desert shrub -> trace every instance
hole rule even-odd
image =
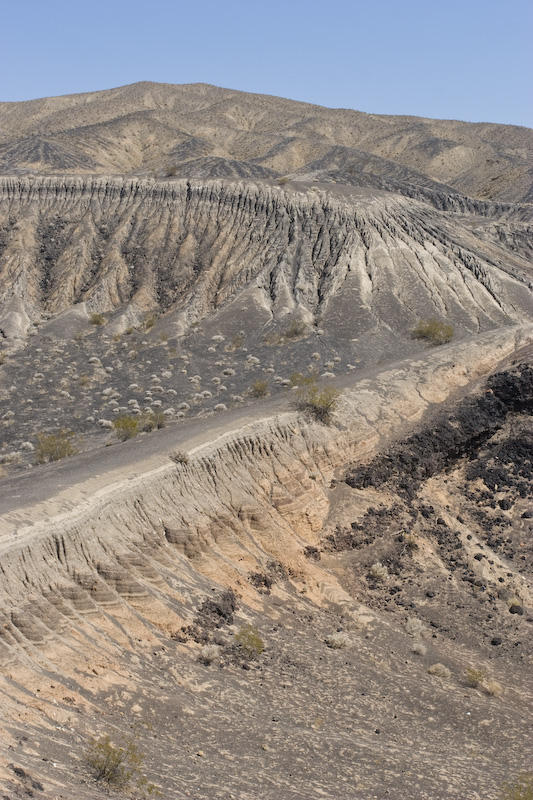
[[[92,313],[89,318],[90,325],[91,324],[97,326],[102,326],[106,323],[106,319],[105,318],[102,314],[98,313]]]
[[[315,369],[312,373],[306,376],[299,372],[295,372],[291,374],[290,378],[290,382],[292,386],[299,388],[309,386],[313,386],[316,382],[317,376],[318,378],[318,374]]]
[[[333,649],[341,649],[345,647],[349,644],[349,637],[346,633],[342,632],[336,632],[325,637],[325,641],[328,646]]]
[[[388,577],[388,571],[387,567],[380,562],[375,562],[370,568],[368,573],[370,577],[379,582],[384,582]]]
[[[121,790],[134,789],[142,796],[157,796],[161,794],[153,784],[148,782],[143,770],[144,760],[144,755],[139,749],[134,736],[122,737],[119,744],[114,744],[108,735],[96,739],[92,739],[85,753],[85,761],[91,769],[96,780],[104,782],[111,788]]]
[[[529,772],[525,772],[518,775],[516,779],[511,783],[504,783],[502,787],[501,800],[533,800],[533,773]]]
[[[260,379],[256,379],[251,387],[248,392],[249,396],[256,399],[267,396],[268,394],[268,381]]]
[[[318,421],[328,425],[331,421],[332,416],[338,405],[338,400],[340,396],[340,392],[331,386],[327,386],[321,389],[313,382],[310,386],[304,387],[299,391],[296,403],[297,409],[308,414]]]
[[[482,669],[468,668],[466,671],[466,681],[467,685],[471,688],[476,688],[480,686],[485,680],[486,676],[486,672]]]
[[[282,186],[287,184],[289,180],[289,178],[285,176],[281,176],[277,181],[278,185]]]
[[[144,321],[144,325],[146,330],[148,331],[152,329],[155,324],[157,320],[157,316],[154,314],[150,314],[152,315],[148,315]]]
[[[497,681],[493,680],[483,681],[483,689],[488,695],[498,697],[503,693],[503,689],[501,685]]]
[[[306,332],[307,326],[304,320],[300,319],[294,319],[289,325],[287,329],[283,333],[284,339],[293,339],[298,338]]]
[[[219,656],[220,651],[217,645],[211,644],[213,645],[205,645],[201,650],[198,659],[201,663],[205,665],[209,665],[215,661]]]
[[[165,427],[167,419],[164,413],[159,410],[155,410],[151,413],[146,414],[139,420],[140,429],[145,432],[150,432],[157,429],[161,429]]]
[[[412,653],[417,655],[424,656],[425,656],[427,652],[427,648],[426,647],[422,642],[418,641],[414,642],[410,649]]]
[[[233,337],[231,341],[225,348],[226,352],[231,352],[239,349],[244,346],[244,337],[242,334],[238,334]]]
[[[447,679],[451,677],[451,673],[449,669],[444,665],[440,663],[432,664],[428,669],[428,673],[435,676]]]
[[[65,429],[61,429],[56,433],[47,434],[41,433],[37,433],[37,444],[35,450],[35,460],[37,464],[42,464],[57,461],[77,453],[78,449],[73,440],[75,435],[74,432]]]
[[[404,545],[403,550],[411,553],[419,548],[418,542],[418,538],[416,534],[411,533],[404,537]]]
[[[169,455],[169,458],[176,463],[181,464],[189,464],[189,457],[187,453],[180,451],[175,451]]]
[[[240,650],[248,660],[254,660],[264,651],[264,642],[259,635],[257,628],[248,623],[247,625],[243,625],[235,635],[236,640]]]
[[[0,365],[4,365],[6,363],[7,359],[7,357],[5,353],[0,353]]]
[[[135,416],[123,414],[119,416],[113,423],[113,427],[119,439],[123,441],[133,438],[139,433],[141,426],[141,420]]]
[[[168,177],[173,177],[177,175],[178,171],[178,170],[177,166],[173,165],[172,166],[168,166],[165,170],[165,176]]]
[[[415,617],[412,617],[407,620],[406,625],[406,632],[411,636],[416,637],[421,635],[425,630],[425,626],[423,622],[419,619]]]
[[[415,328],[411,332],[411,337],[415,339],[419,339],[427,341],[432,345],[441,345],[451,341],[453,337],[454,331],[452,326],[433,318],[426,320],[421,320]]]

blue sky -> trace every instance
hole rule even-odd
[[[0,100],[18,100],[111,88],[143,80],[177,83],[203,82],[240,90],[276,95],[332,107],[352,108],[367,112],[506,123],[533,127],[532,64],[533,3],[529,0],[461,0],[395,0],[313,2],[269,0],[259,2],[196,0],[154,0],[150,3],[94,0],[88,5],[60,0],[4,3],[0,36]]]

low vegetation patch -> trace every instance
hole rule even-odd
[[[504,783],[502,787],[501,800],[533,800],[533,773],[529,772],[525,772],[518,775],[516,779],[511,783]]]
[[[374,580],[378,582],[383,582],[387,580],[388,576],[388,568],[380,562],[376,562],[370,567],[368,575]]]
[[[307,329],[307,325],[304,320],[300,319],[295,319],[288,326],[283,333],[284,338],[287,340],[295,339],[300,337],[304,335]]]
[[[113,423],[113,427],[120,441],[126,441],[137,436],[141,429],[140,425],[141,421],[140,418],[130,415],[120,415]]]
[[[435,346],[444,344],[451,341],[454,334],[454,330],[452,326],[434,318],[427,320],[421,320],[415,328],[410,332],[413,339],[425,340],[430,344]]]
[[[97,326],[102,326],[106,323],[106,319],[105,318],[102,314],[98,313],[92,313],[89,318],[90,325],[91,324]]]
[[[122,737],[115,745],[107,734],[99,738],[91,740],[85,754],[85,761],[91,770],[96,780],[105,784],[110,788],[123,791],[134,791],[136,795],[142,797],[161,796],[155,785],[149,782],[143,770],[144,762],[144,755],[140,750],[134,736]]]
[[[298,394],[296,402],[296,408],[312,417],[317,421],[327,425],[331,422],[333,414],[337,408],[340,392],[332,386],[318,387],[315,382],[311,382],[311,384],[301,388]]]
[[[175,451],[168,456],[173,461],[178,464],[189,464],[189,458],[188,454],[182,451]]]
[[[436,676],[441,678],[448,679],[451,677],[451,671],[444,665],[440,663],[432,664],[428,669],[428,673]]]
[[[332,649],[341,649],[346,647],[349,643],[349,637],[346,633],[342,632],[335,632],[335,633],[328,635],[325,639],[327,646]]]
[[[486,678],[486,672],[482,669],[468,668],[466,671],[466,681],[467,685],[471,688],[476,688],[483,684]]]
[[[265,645],[263,640],[259,635],[257,628],[248,623],[247,625],[243,625],[235,635],[236,641],[240,650],[247,660],[255,660],[264,651]]]
[[[268,383],[266,380],[256,379],[248,392],[249,396],[255,399],[264,397],[268,395]]]
[[[167,421],[165,414],[158,409],[152,413],[148,413],[141,415],[123,414],[117,417],[113,422],[113,427],[120,441],[126,441],[137,436],[141,432],[150,432],[154,430],[164,428]]]
[[[79,452],[74,440],[75,435],[73,431],[61,429],[56,433],[47,434],[43,433],[37,433],[37,444],[35,448],[35,463],[40,464],[57,461]]]

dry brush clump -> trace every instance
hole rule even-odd
[[[173,453],[169,454],[169,458],[174,462],[178,464],[182,464],[185,465],[189,463],[189,457],[187,453],[182,451],[174,451]]]
[[[415,339],[424,340],[430,344],[435,346],[444,344],[451,341],[454,334],[454,330],[452,326],[434,318],[426,320],[421,320],[415,328],[411,332],[411,337]]]
[[[214,662],[220,655],[220,649],[217,645],[213,644],[208,644],[203,646],[199,654],[198,659],[200,662],[206,666],[208,666]]]
[[[369,577],[378,582],[385,582],[389,576],[388,569],[385,565],[378,561],[373,564],[369,569],[368,573]]]
[[[328,647],[332,649],[340,649],[344,648],[349,645],[350,640],[349,636],[345,633],[341,631],[330,634],[326,636],[325,641]]]
[[[437,663],[432,665],[428,668],[428,673],[435,676],[445,679],[449,679],[451,676],[451,672],[446,666],[441,663]]]

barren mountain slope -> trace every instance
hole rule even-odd
[[[505,201],[532,201],[532,138],[530,129],[485,123],[477,124],[410,117],[391,117],[341,109],[329,109],[274,97],[244,93],[201,84],[177,85],[141,83],[110,90],[20,103],[0,103],[0,162],[2,172],[77,173],[99,173],[147,175],[173,169],[182,177],[272,176],[305,174],[315,180],[328,179],[364,186],[377,175],[383,180],[393,175],[402,183],[433,181],[470,196]],[[324,159],[330,163],[325,174]]]
[[[532,523],[533,283],[528,131],[519,128],[368,115],[197,85],[141,84],[103,92],[0,106],[0,390],[0,797],[88,800],[109,795],[86,756],[93,736],[100,754],[114,755],[109,743],[136,745],[143,756],[123,793],[138,796],[144,776],[175,800],[388,800],[500,800],[500,787],[531,764]]]

